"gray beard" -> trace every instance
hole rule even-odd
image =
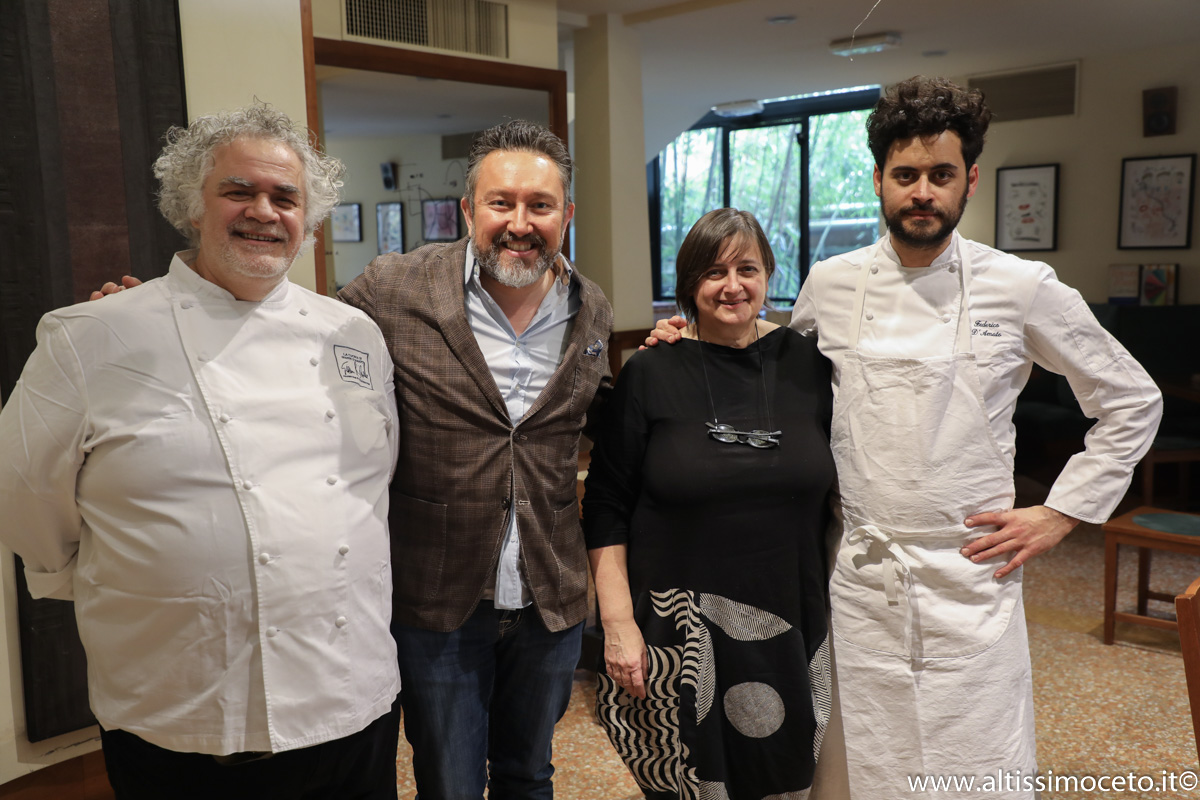
[[[527,268],[522,264],[506,264],[502,260],[495,244],[487,252],[481,253],[477,242],[472,241],[472,250],[480,270],[503,286],[518,289],[527,287],[537,282],[554,264],[562,248],[552,253],[543,250],[532,268]]]

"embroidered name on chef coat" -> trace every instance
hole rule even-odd
[[[971,336],[1001,337],[1000,324],[995,322],[979,319],[975,319],[972,325],[971,332]]]
[[[346,346],[334,345],[333,347],[341,379],[367,389],[372,389],[372,383],[369,368],[369,354]]]

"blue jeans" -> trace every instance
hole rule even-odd
[[[581,645],[582,623],[559,633],[548,632],[532,606],[519,610],[501,610],[484,600],[463,626],[446,634],[393,623],[392,630],[398,646],[404,730],[414,752],[413,765],[419,800],[480,800],[487,786],[489,800],[552,800],[551,745],[554,727],[566,710]]]

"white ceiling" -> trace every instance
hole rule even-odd
[[[572,27],[586,24],[587,14],[619,13],[640,39],[643,103],[648,157],[718,103],[749,98],[764,99],[871,84],[885,85],[919,73],[959,77],[1083,59],[1121,51],[1146,50],[1150,59],[1155,46],[1192,42],[1200,49],[1200,0],[766,0],[557,0],[562,57],[570,63]],[[341,70],[321,80],[326,124],[330,133],[384,135],[402,132],[463,132],[480,129],[503,117],[531,116],[545,121],[545,94]],[[859,24],[859,35],[894,30],[903,36],[898,49],[847,59],[829,53],[829,41],[850,36]],[[768,17],[796,15],[792,24],[767,24]],[[406,98],[401,103],[380,103],[380,94]],[[1089,80],[1085,62],[1080,80]],[[1165,76],[1165,83],[1177,82],[1177,76]]]

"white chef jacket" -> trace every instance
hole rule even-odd
[[[400,687],[395,648],[389,633],[391,581],[387,519],[387,487],[398,446],[390,356],[377,326],[358,310],[283,281],[261,302],[239,301],[189,268],[193,251],[177,254],[167,276],[99,302],[75,305],[46,314],[38,328],[38,345],[0,417],[0,539],[23,557],[31,594],[73,600],[86,653],[91,706],[102,727],[125,730],[170,750],[218,754],[289,750],[348,736],[388,711]]]
[[[1078,292],[1059,281],[1046,263],[1027,261],[968,239],[961,240],[971,259],[972,277],[969,317],[972,330],[971,345],[977,361],[984,400],[993,434],[1010,459],[1015,453],[1015,428],[1011,420],[1019,393],[1027,381],[1033,363],[1066,377],[1086,416],[1099,420],[1085,437],[1085,450],[1071,458],[1051,488],[1046,505],[1074,518],[1099,524],[1107,520],[1127,491],[1134,468],[1151,445],[1161,417],[1161,394],[1146,372],[1098,322]],[[859,351],[866,355],[912,358],[947,356],[953,352],[962,287],[958,252],[960,237],[956,231],[949,245],[928,268],[902,267],[888,236],[882,244],[884,256],[870,280],[861,322]],[[791,326],[802,333],[818,335],[820,349],[833,363],[833,386],[836,398],[843,354],[848,346],[856,281],[871,248],[863,248],[814,265],[794,307]]]

